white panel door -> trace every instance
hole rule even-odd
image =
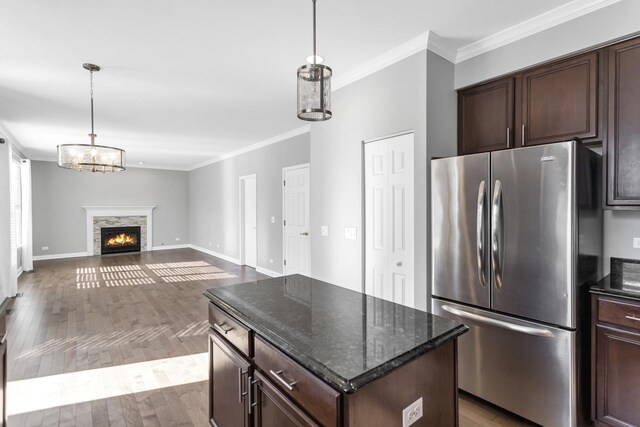
[[[254,176],[244,178],[244,255],[245,265],[256,268],[257,264],[257,208],[256,177]]]
[[[284,201],[284,274],[296,274],[309,275],[310,261],[309,221],[310,217],[309,210],[310,202],[309,169],[307,165],[300,167],[283,169]]]
[[[415,307],[414,282],[414,192],[413,133],[365,144],[365,293],[411,307]]]

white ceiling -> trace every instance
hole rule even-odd
[[[126,148],[129,166],[144,165],[172,169],[184,169],[306,125],[296,118],[296,70],[311,52],[311,0],[135,0],[63,0],[0,0],[0,131],[19,144],[29,158],[54,160],[57,143],[89,143],[89,75],[80,65],[90,61],[104,68],[94,76],[97,143]],[[333,70],[336,78],[431,29],[455,48],[460,48],[567,3],[585,3],[589,0],[542,0],[528,1],[494,0],[318,0],[318,51]]]

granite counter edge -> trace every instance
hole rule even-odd
[[[349,394],[354,392],[368,384],[430,351],[467,332],[469,328],[463,324],[459,324],[450,330],[415,348],[371,369],[364,373],[350,380],[345,379],[322,364],[302,353],[297,352],[295,348],[272,331],[257,324],[226,302],[207,290],[204,294],[209,301],[241,323],[254,331],[273,346],[304,367],[337,391]]]

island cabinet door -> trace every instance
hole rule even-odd
[[[218,333],[211,329],[209,335],[210,372],[209,385],[209,416],[212,425],[216,427],[249,427],[249,412],[248,395],[251,364],[247,361],[222,338]]]
[[[256,396],[252,406],[255,427],[297,427],[320,426],[285,395],[281,392],[266,378],[256,371],[253,385],[252,394]]]

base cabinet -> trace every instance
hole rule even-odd
[[[595,412],[597,425],[619,427],[640,426],[640,406],[637,402],[640,398],[640,320],[640,301],[635,302],[631,300],[594,296],[593,305],[596,309],[594,318],[595,340]]]
[[[253,391],[255,398],[253,411],[254,417],[254,425],[258,427],[297,427],[299,426],[310,427],[320,426],[308,416],[294,403],[281,392],[267,379],[256,371]]]
[[[338,391],[252,330],[216,307],[210,307],[211,328],[209,334],[210,373],[209,378],[209,418],[212,427],[331,427],[402,427],[402,410],[421,397],[424,401],[423,414],[412,427],[454,426],[458,423],[457,390],[457,340],[453,339],[444,343],[350,393]],[[239,335],[243,338],[234,342],[227,338]]]
[[[218,427],[248,427],[250,423],[248,405],[248,386],[247,379],[250,375],[251,364],[214,331],[211,329],[209,346],[210,350],[210,379],[209,383],[210,403],[209,410],[211,425]]]

